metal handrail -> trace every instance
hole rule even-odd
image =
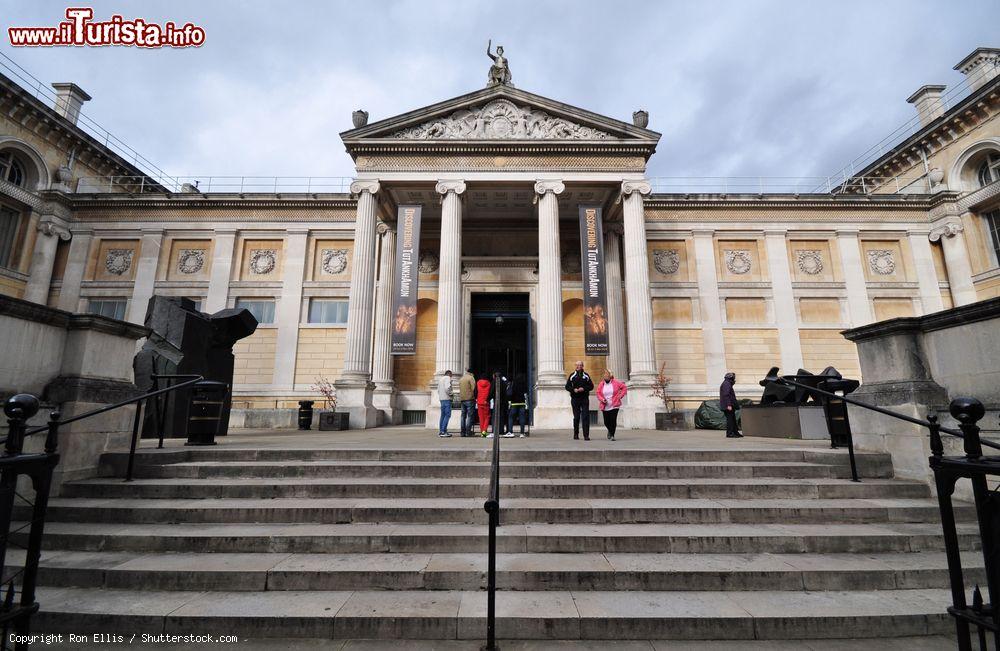
[[[790,379],[804,376],[769,376],[765,380],[797,387],[828,397],[832,397],[856,406],[930,429],[932,433],[936,431],[945,433],[961,439],[965,438],[963,433],[959,430],[942,426],[937,423],[937,416],[930,415],[927,420],[916,418],[884,408],[862,402],[858,400],[819,389],[813,386],[802,384]],[[981,440],[981,444],[990,448],[1000,450],[1000,444],[987,440]]]
[[[191,378],[184,382],[149,392],[109,405],[95,409],[73,417],[57,421],[25,431],[23,435],[25,437],[44,431],[50,431],[55,428],[108,412],[132,404],[136,404],[136,408],[133,423],[129,454],[125,481],[131,481],[143,408],[142,401],[146,401],[195,384],[204,380],[202,375],[153,375],[154,382],[161,378]],[[157,424],[159,439],[159,448],[163,445],[163,430],[159,412],[153,420]],[[153,406],[159,411],[159,400]],[[6,438],[0,439],[0,443],[6,442]]]
[[[488,529],[489,533],[488,548],[487,607],[487,640],[485,648],[489,651],[494,651],[496,647],[495,616],[496,570],[496,531],[500,521],[500,485],[499,464],[500,460],[501,396],[501,375],[497,372],[494,377],[493,449],[491,465],[491,472],[488,497],[483,506],[488,515]]]

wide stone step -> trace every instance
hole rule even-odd
[[[497,587],[502,590],[627,590],[631,591],[878,590],[942,588],[948,587],[947,561],[943,552],[884,554],[710,554],[698,555],[609,553],[555,554],[529,553],[497,555]],[[486,588],[486,556],[481,554],[411,554],[171,553],[44,551],[39,567],[38,584],[50,586],[106,587],[115,589],[260,591],[275,590],[474,590]],[[962,559],[968,585],[984,582],[982,554],[968,551]],[[23,564],[24,552],[9,549],[7,560],[9,566]]]
[[[497,548],[502,553],[538,552],[547,553],[727,553],[861,553],[943,551],[941,525],[929,523],[893,523],[889,524],[539,524],[505,524],[498,529]],[[447,524],[125,524],[53,522],[46,525],[43,548],[56,550],[171,552],[408,553],[485,553],[487,546],[487,527],[479,525]],[[975,549],[979,544],[978,528],[973,524],[958,524],[959,540],[963,549]],[[11,535],[16,545],[25,545],[28,539],[22,530]],[[17,532],[25,523],[14,523],[10,529]]]
[[[188,461],[297,461],[340,460],[395,461],[490,461],[493,441],[474,439],[467,444],[474,447],[458,449],[436,446],[413,448],[253,448],[230,447],[139,449],[137,459],[141,463],[174,463]],[[582,441],[571,448],[538,447],[534,445],[524,448],[528,440],[503,441],[502,452],[504,460],[513,462],[536,461],[602,461],[617,462],[640,461],[805,461],[834,464],[847,462],[846,449],[833,450],[827,447],[793,448],[740,449],[741,441],[720,448],[688,449],[638,448],[587,448]],[[862,461],[890,461],[888,454],[858,451],[857,458]],[[127,460],[127,453],[110,452],[103,455],[104,460],[115,463]]]
[[[892,590],[888,591],[758,591],[750,593],[707,591],[664,591],[648,592],[582,591],[498,592],[497,602],[497,635],[502,639],[564,639],[625,640],[726,638],[734,640],[918,636],[948,633],[954,627],[946,611],[950,594],[944,590]],[[41,611],[32,620],[33,630],[79,633],[93,631],[199,634],[238,630],[241,637],[407,639],[482,639],[485,629],[486,594],[482,591],[390,591],[196,592],[67,588],[40,588]]]
[[[317,524],[398,522],[406,523],[487,523],[482,499],[329,498],[225,499],[201,500],[54,498],[49,503],[47,519],[52,522],[157,523],[305,523]],[[830,523],[938,522],[939,514],[937,502],[929,499],[833,499],[770,500],[764,499],[554,499],[512,498],[503,501],[503,523],[551,523],[654,523],[677,524],[732,523]],[[957,505],[956,516],[959,520],[975,520],[975,511],[972,505]],[[29,507],[17,507],[15,517],[27,518]]]
[[[326,461],[244,462],[235,463],[209,461],[137,466],[135,477],[215,478],[354,477],[361,478],[392,477],[453,478],[466,477],[485,478],[489,476],[489,462],[412,461],[406,462]],[[636,462],[631,463],[611,462],[547,462],[527,463],[503,462],[502,467],[503,478],[843,478],[851,476],[848,466],[800,462]],[[864,476],[889,477],[890,469],[877,473],[865,473]]]
[[[930,497],[930,490],[925,484],[898,480],[870,479],[857,483],[841,479],[785,479],[781,478],[733,479],[657,479],[629,478],[607,479],[553,479],[505,478],[501,483],[501,496],[513,498],[599,498],[802,499],[881,498],[910,499]],[[141,479],[130,482],[108,478],[65,483],[61,494],[66,497],[187,499],[214,498],[316,498],[345,497],[474,498],[486,495],[488,481],[476,478],[405,478],[387,477],[376,480],[364,478],[286,478],[266,480],[250,478],[202,479],[175,478]]]

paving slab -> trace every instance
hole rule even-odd
[[[236,634],[249,637],[317,637],[332,638],[334,633],[334,618],[353,593],[349,591],[295,591],[291,592],[218,592],[204,593],[171,613],[166,619],[165,631],[169,633],[181,633],[193,631],[222,634]]]
[[[195,554],[164,553],[147,555],[127,561],[108,570],[105,577],[105,585],[110,588],[148,588],[160,590],[265,590],[267,586],[267,573],[274,565],[287,558],[288,554],[239,553],[217,553]]]
[[[567,591],[552,591],[548,592],[498,592],[496,598],[497,636],[502,639],[578,639],[581,635],[579,614],[571,592]],[[487,593],[483,592],[463,592],[458,617],[458,637],[464,639],[479,639],[486,629]]]
[[[288,556],[270,568],[267,577],[267,590],[391,589],[395,590],[418,589],[424,587],[423,574],[431,559],[431,554],[296,554]]]
[[[387,591],[383,592],[356,592],[344,605],[338,614],[334,629],[334,636],[338,638],[388,639],[457,639],[457,618],[463,593],[443,591]]]
[[[727,639],[754,639],[754,625],[752,617],[729,593],[711,592],[636,592],[572,591],[573,599],[580,614],[581,639],[646,639],[659,638],[708,639],[719,637]]]
[[[41,587],[37,592],[36,599],[41,605],[39,612],[32,619],[32,626],[42,631],[69,633],[111,632],[125,630],[151,632],[163,632],[165,617],[203,594],[199,592],[108,590],[69,588],[50,590]]]

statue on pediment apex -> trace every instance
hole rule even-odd
[[[492,43],[489,39],[486,53],[492,59],[493,63],[490,69],[488,77],[488,87],[499,85],[512,85],[511,80],[512,76],[509,68],[508,61],[503,55],[504,50],[502,46],[497,46],[495,56],[491,51]]]

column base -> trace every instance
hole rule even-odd
[[[624,407],[621,411],[621,427],[628,429],[656,429],[655,414],[664,411],[663,403],[659,398],[652,395],[653,389],[653,376],[646,376],[635,376],[627,383],[628,391]]]
[[[533,427],[540,429],[566,430],[572,432],[573,415],[570,400],[570,394],[565,390],[565,386],[562,382],[558,384],[539,384],[537,391],[537,402],[533,411],[534,423]]]
[[[364,380],[359,381],[352,379],[341,379],[334,383],[337,390],[338,405],[337,410],[343,412],[350,413],[349,429],[369,429],[378,426],[378,411],[372,404],[374,385]]]
[[[394,383],[391,382],[387,383],[377,383],[372,394],[372,406],[378,411],[378,425],[390,425],[397,424],[401,419],[402,415],[400,411],[396,409],[396,399]]]

